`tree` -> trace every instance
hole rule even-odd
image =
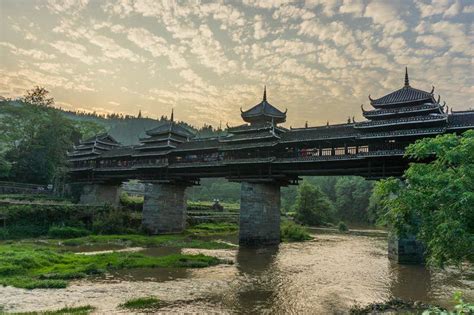
[[[317,187],[305,181],[301,185],[298,190],[298,194],[296,199],[295,210],[296,214],[295,218],[298,222],[309,225],[321,225],[333,221],[334,213],[334,208],[328,197]]]
[[[33,105],[49,107],[48,106],[54,105],[54,98],[50,97],[48,97],[49,93],[49,91],[48,91],[43,87],[36,86],[36,87],[30,90],[28,90],[22,99],[25,103],[28,103]]]
[[[381,196],[385,219],[398,235],[402,236],[410,234],[415,235],[423,242],[426,248],[426,255],[428,263],[440,266],[447,264],[458,264],[464,261],[474,261],[474,130],[469,130],[461,136],[450,134],[420,140],[408,147],[406,153],[407,157],[417,160],[416,164],[412,163],[405,173],[405,184],[395,179],[388,179],[377,183],[376,193]]]
[[[369,206],[369,200],[372,190],[372,183],[362,178],[362,177],[351,176],[349,177],[339,177],[335,186],[335,194],[337,197],[335,202],[335,206],[337,210],[339,219],[354,222],[358,222],[363,223],[368,222],[368,215],[367,210]]]

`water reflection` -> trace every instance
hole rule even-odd
[[[270,309],[275,303],[277,292],[278,282],[276,272],[275,260],[278,253],[278,246],[274,247],[264,248],[259,249],[251,248],[240,248],[237,255],[237,269],[239,273],[239,280],[236,285],[234,309],[240,313],[262,313],[266,310]]]
[[[390,285],[390,291],[392,296],[407,300],[416,300],[425,301],[429,300],[429,294],[431,291],[431,271],[424,266],[412,265],[401,265],[389,261]]]

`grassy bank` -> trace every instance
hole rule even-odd
[[[94,255],[80,255],[47,246],[15,244],[0,245],[0,284],[29,289],[38,288],[65,288],[70,280],[82,278],[92,275],[102,274],[108,271],[115,270],[145,267],[180,268],[201,268],[219,264],[220,260],[214,257],[202,255],[193,255],[175,254],[157,257],[148,256],[138,253],[109,253]]]
[[[14,315],[67,315],[85,315],[89,314],[96,309],[96,308],[89,305],[85,305],[87,306],[71,307],[66,307],[61,309],[49,311],[41,311],[27,312],[13,313],[9,313],[7,314]]]

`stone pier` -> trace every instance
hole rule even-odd
[[[178,184],[164,183],[154,184],[147,184],[146,183],[142,217],[142,226],[145,231],[151,234],[172,233],[181,232],[185,229],[186,219],[186,207],[185,190],[187,186]]]
[[[389,259],[398,263],[399,264],[424,264],[424,245],[413,236],[399,237],[395,235],[390,235],[388,243],[388,255]]]
[[[114,207],[118,207],[120,205],[120,201],[121,185],[115,184],[87,184],[83,186],[82,191],[79,202],[80,204],[99,205],[108,204]]]
[[[241,182],[241,189],[240,220],[239,241],[240,245],[251,246],[273,245],[280,243],[280,185],[273,183],[263,183]]]

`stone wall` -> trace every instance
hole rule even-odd
[[[120,185],[91,184],[88,184],[83,187],[79,202],[81,204],[99,205],[108,204],[113,206],[118,207],[120,203],[120,191],[121,193]]]
[[[151,234],[172,233],[181,232],[185,229],[186,219],[186,207],[185,192],[186,186],[182,185],[166,184],[146,184],[145,191],[142,218],[142,225],[145,231]]]
[[[395,235],[390,235],[388,243],[388,255],[389,259],[394,261],[400,264],[424,264],[424,247],[422,243],[417,240],[414,236],[410,236],[402,238],[398,237]]]
[[[280,186],[273,183],[254,183],[242,182],[241,187],[241,193],[239,243],[242,245],[253,246],[277,244],[280,242]]]

